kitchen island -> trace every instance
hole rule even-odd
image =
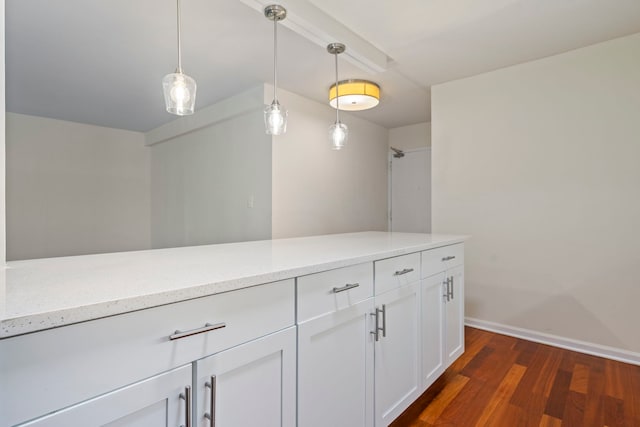
[[[212,425],[213,418],[221,425],[277,425],[386,425],[398,415],[463,351],[463,236],[371,232],[321,236],[10,262],[4,270],[0,290],[4,297],[0,311],[0,426],[24,425],[100,425],[118,421],[122,425]],[[316,414],[317,398],[323,398],[324,416]],[[388,377],[389,366],[395,366],[395,375]],[[260,401],[259,410],[245,410]]]

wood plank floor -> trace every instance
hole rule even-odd
[[[415,403],[393,423],[392,427],[473,426],[508,427],[640,427],[640,367],[467,327],[466,332],[466,351]]]

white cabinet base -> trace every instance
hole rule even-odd
[[[295,355],[296,339],[295,326],[205,358],[196,362],[196,382],[197,398],[194,427],[227,426],[295,427],[296,417],[295,405],[296,385],[295,381],[296,375]],[[215,423],[211,423],[211,417],[215,418]]]
[[[444,349],[445,345],[445,306],[443,285],[445,274],[441,273],[422,280],[421,287],[421,295],[422,303],[421,316],[422,338],[422,390],[426,390],[445,370],[445,364],[444,359],[445,353]]]
[[[159,375],[62,410],[21,425],[25,427],[74,427],[79,426],[132,427],[171,427],[187,425],[188,397],[192,390],[187,391],[187,387],[191,384],[192,376],[191,364]]]
[[[369,298],[351,307],[301,323],[298,328],[298,427],[364,427],[373,426],[373,337],[370,333],[373,329],[372,315],[373,307],[373,299]]]
[[[376,307],[381,309],[384,304],[386,312],[386,320],[379,319],[380,326],[385,325],[385,334],[380,334],[375,350],[375,397],[376,427],[386,426],[405,410],[421,394],[420,367],[420,291],[419,282],[415,282],[376,296]]]

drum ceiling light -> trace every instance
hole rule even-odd
[[[379,85],[370,81],[357,79],[338,81],[339,89],[339,105],[340,110],[351,111],[359,111],[373,108],[379,104],[380,94],[380,89]],[[329,89],[329,97],[330,105],[335,109],[337,104],[336,92],[336,83]]]

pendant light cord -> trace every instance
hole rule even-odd
[[[178,73],[182,74],[181,57],[181,15],[180,0],[177,0],[177,35],[178,57],[178,64],[177,73]]]
[[[338,73],[338,53],[335,53],[335,64],[336,84],[336,122],[339,123],[339,94]]]
[[[277,23],[278,19],[277,18],[273,20],[274,24],[274,101],[277,102]]]

